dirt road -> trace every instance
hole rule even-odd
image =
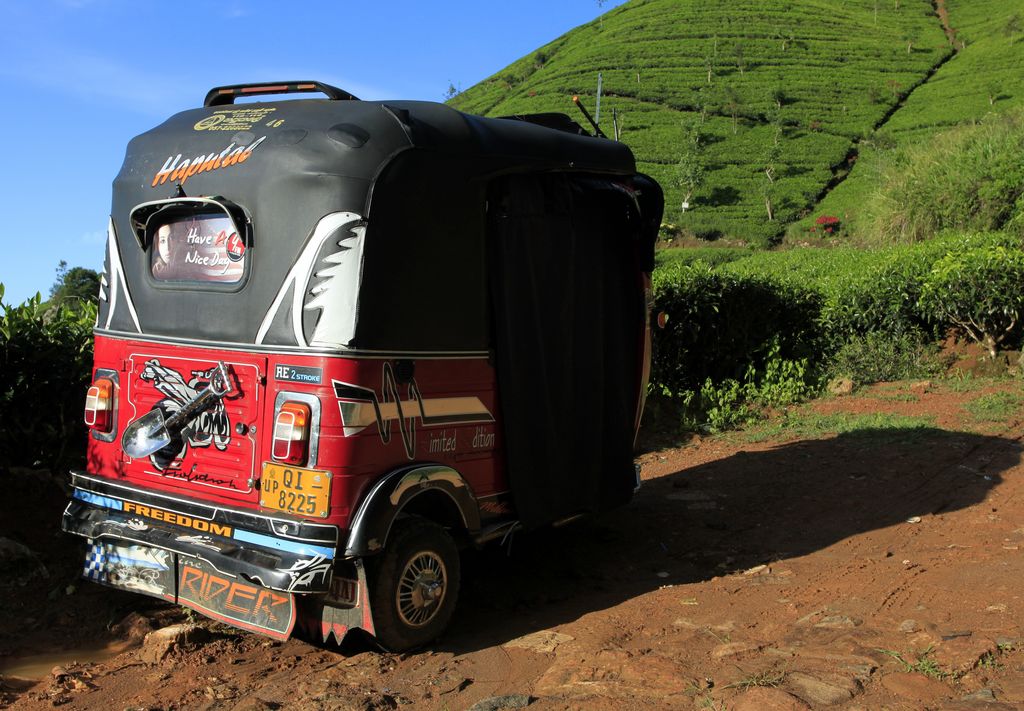
[[[82,583],[67,595],[78,565],[73,541],[51,530],[35,550],[44,552],[46,569],[7,577],[0,588],[5,618],[0,625],[2,700],[17,709],[70,708],[383,709],[402,707],[432,709],[509,708],[529,702],[530,709],[948,709],[1024,709],[1024,470],[1020,379],[962,386],[954,382],[885,385],[804,406],[760,429],[643,455],[645,486],[632,505],[617,512],[466,555],[459,609],[450,631],[431,650],[404,655],[383,654],[356,640],[340,654],[295,640],[281,644],[194,618],[201,625],[176,643],[138,645],[102,661],[36,671],[37,682],[17,680],[10,671],[31,652],[125,640],[138,643],[148,630],[191,621],[178,609]],[[40,498],[31,512],[5,501],[0,535],[20,541],[41,518],[60,515],[60,498],[26,473],[15,477],[15,496]]]

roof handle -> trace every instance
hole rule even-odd
[[[233,104],[236,98],[242,96],[293,93],[320,92],[326,95],[330,100],[358,100],[358,98],[345,90],[318,81],[293,81],[291,82],[273,82],[233,85],[217,87],[210,90],[205,97],[204,106],[208,107]]]

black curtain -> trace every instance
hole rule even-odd
[[[603,178],[550,174],[506,177],[492,184],[488,204],[488,253],[492,318],[492,334],[509,477],[519,517],[526,527],[534,527],[572,514],[603,510],[629,501],[634,486],[633,441],[640,377],[644,315],[641,256],[646,238],[634,196]]]

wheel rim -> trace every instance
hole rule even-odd
[[[446,569],[443,561],[439,555],[431,551],[422,551],[414,556],[406,565],[400,577],[396,597],[398,614],[403,622],[412,627],[421,627],[427,625],[434,619],[441,608],[446,594]]]

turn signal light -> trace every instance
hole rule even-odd
[[[309,448],[311,412],[309,406],[303,403],[289,401],[282,404],[278,412],[275,422],[272,450],[272,458],[277,461],[293,465],[301,465],[306,464]]]
[[[88,389],[85,404],[84,422],[91,429],[105,434],[112,431],[114,404],[114,383],[108,378],[98,378]]]

